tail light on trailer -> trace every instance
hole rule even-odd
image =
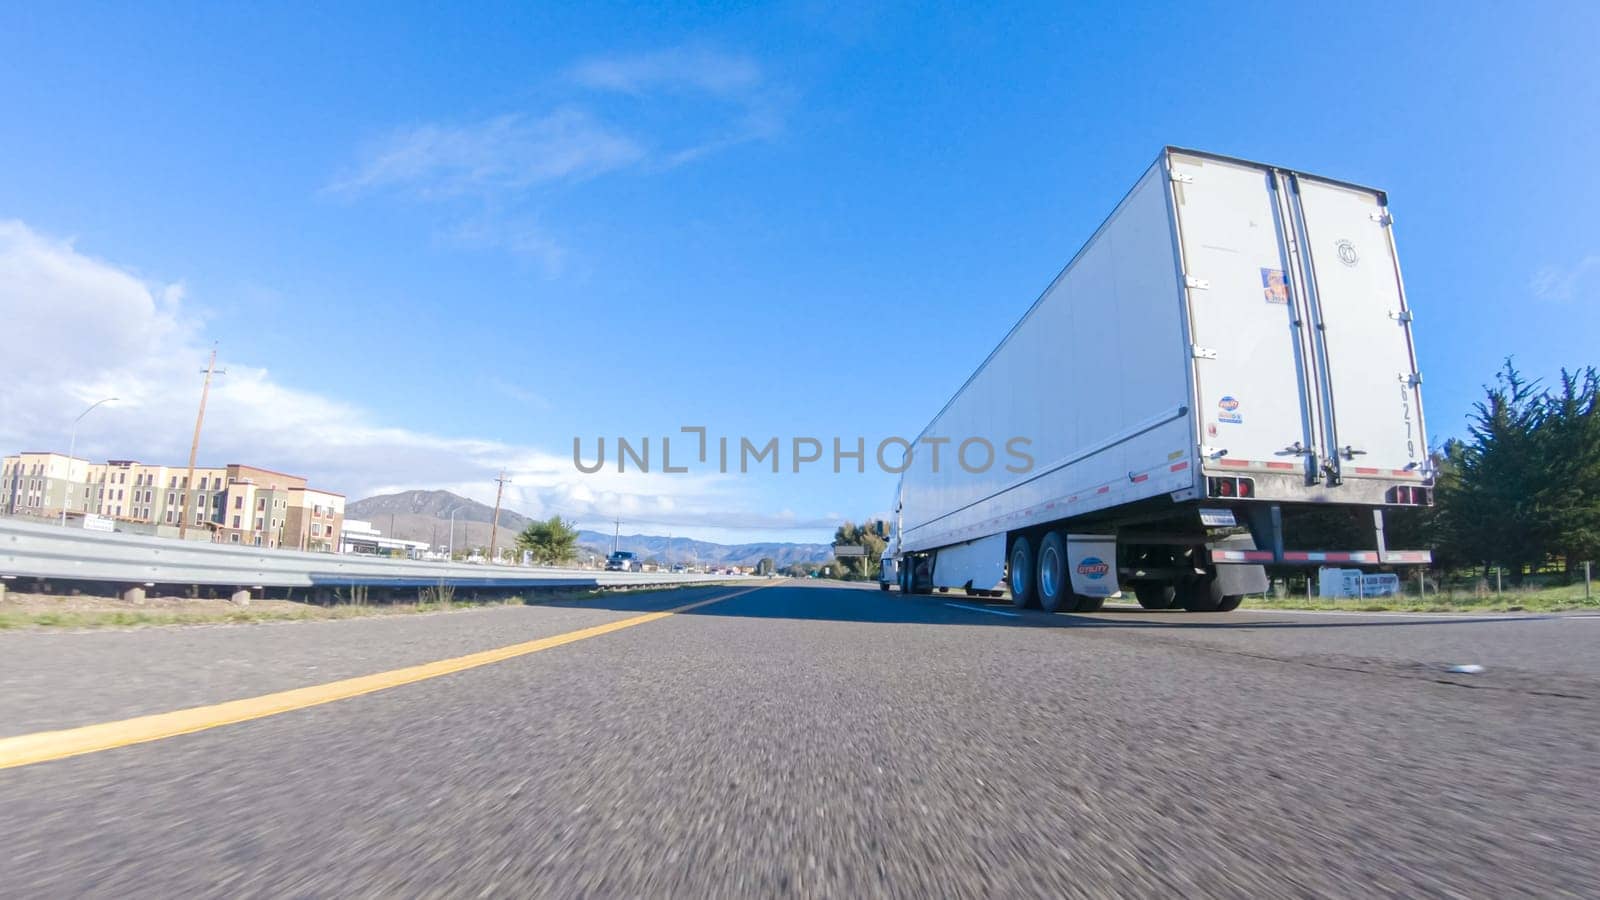
[[[1386,496],[1386,502],[1390,504],[1409,506],[1432,506],[1432,489],[1428,487],[1405,485],[1397,485],[1389,489]]]
[[[1224,477],[1209,477],[1208,482],[1208,494],[1213,497],[1252,499],[1255,495],[1253,479],[1248,478]]]

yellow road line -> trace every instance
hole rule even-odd
[[[760,588],[751,589],[548,637],[433,662],[239,700],[75,728],[0,738],[0,770],[148,742],[311,707],[459,672],[626,629],[746,594]]]

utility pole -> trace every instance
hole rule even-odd
[[[449,544],[448,557],[448,562],[453,562],[454,526],[455,522],[456,510],[452,508],[450,516]]]
[[[618,552],[620,535],[620,517],[615,520],[615,525],[613,549],[614,554]]]
[[[194,495],[193,484],[197,453],[209,391],[209,387],[214,374],[226,374],[224,370],[215,370],[216,348],[214,343],[206,371],[196,424],[192,441],[184,487],[183,513],[179,523],[179,540],[184,539],[191,516],[192,503]]]
[[[498,522],[504,485],[510,481],[502,470],[496,480],[497,490],[494,512],[491,524],[491,539],[489,545],[490,564],[492,564],[498,557],[495,545],[497,534]]]

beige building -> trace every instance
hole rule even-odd
[[[60,518],[64,508],[69,518],[79,519],[89,514],[149,527],[158,533],[175,533],[186,518],[191,537],[197,530],[215,542],[336,552],[344,510],[344,496],[308,487],[304,478],[254,466],[233,464],[223,467],[196,467],[191,480],[186,466],[160,466],[125,459],[94,463],[53,452],[31,451],[0,459],[0,515]]]

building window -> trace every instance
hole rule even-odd
[[[240,542],[240,538],[239,534],[235,533],[230,536],[231,538],[231,542],[237,544]]]
[[[232,527],[236,529],[240,528],[241,518],[237,515],[233,517],[232,523]]]
[[[266,498],[258,498],[257,511],[264,511],[266,507]]]
[[[243,496],[238,494],[235,498],[234,509],[242,509]]]

